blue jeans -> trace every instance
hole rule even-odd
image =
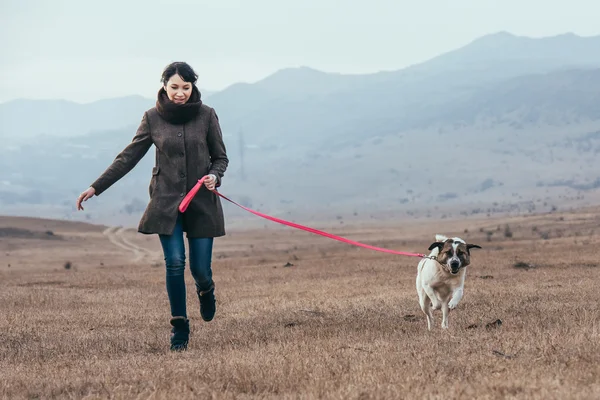
[[[179,214],[174,231],[171,235],[158,235],[163,249],[166,266],[166,285],[172,316],[182,316],[187,318],[186,301],[186,289],[184,277],[184,272],[186,260],[184,242],[184,236],[181,213]],[[190,271],[194,279],[197,290],[202,291],[210,289],[213,284],[211,264],[212,256],[213,238],[188,238]]]

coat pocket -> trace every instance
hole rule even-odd
[[[149,195],[151,199],[156,186],[156,182],[159,174],[160,169],[158,166],[154,166],[152,170],[152,176],[149,187]]]

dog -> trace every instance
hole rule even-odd
[[[466,243],[463,239],[457,237],[449,238],[438,233],[435,237],[436,241],[429,246],[430,254],[419,262],[417,270],[416,285],[420,306],[427,319],[428,330],[432,330],[433,320],[433,310],[442,309],[442,328],[447,330],[449,310],[455,309],[462,298],[467,266],[470,264],[470,250],[474,248],[482,249],[478,245]]]

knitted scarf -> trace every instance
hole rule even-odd
[[[183,124],[194,118],[199,112],[202,106],[201,95],[199,91],[195,85],[193,85],[192,93],[186,103],[182,104],[177,104],[169,99],[164,87],[159,90],[156,103],[156,108],[161,117],[167,121],[174,124]]]

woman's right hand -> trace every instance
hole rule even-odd
[[[93,197],[95,193],[95,189],[92,187],[88,188],[88,189],[81,193],[77,199],[76,206],[77,204],[77,210],[84,210],[82,203],[83,201],[87,201],[89,198]]]

